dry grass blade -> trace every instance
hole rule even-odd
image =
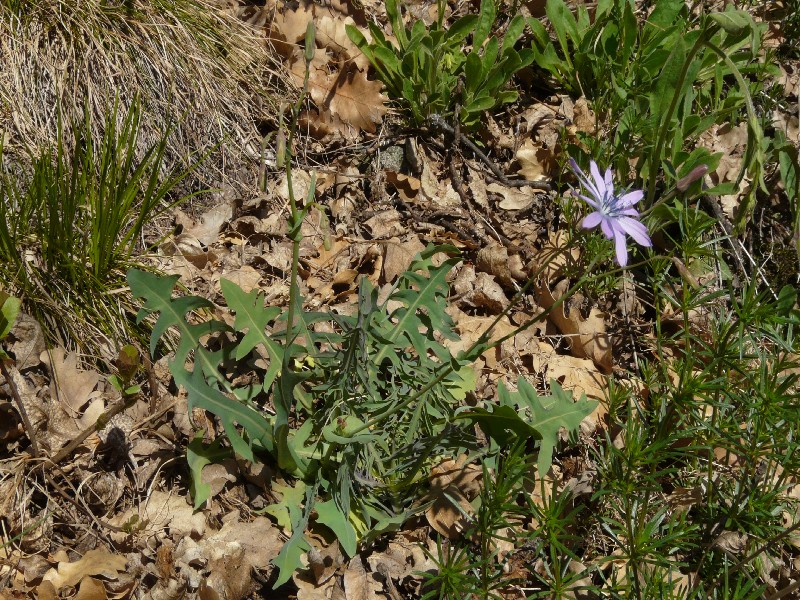
[[[194,175],[205,184],[227,179],[241,169],[254,170],[259,147],[256,126],[274,116],[273,95],[287,96],[286,87],[273,69],[273,61],[257,32],[209,0],[168,0],[112,2],[97,0],[0,0],[0,103],[0,130],[6,138],[6,154],[16,156],[24,165],[27,151],[55,145],[59,109],[66,124],[80,121],[87,105],[94,123],[103,124],[103,111],[118,96],[124,109],[138,93],[143,103],[143,127],[139,143],[143,151],[157,140],[170,122],[181,120],[166,149],[165,168],[184,168],[190,156],[219,147],[219,151]]]

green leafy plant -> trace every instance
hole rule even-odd
[[[447,28],[443,27],[444,3],[439,2],[438,21],[428,29],[422,21],[416,21],[410,29],[405,28],[397,0],[386,0],[386,10],[397,45],[388,40],[377,25],[370,24],[371,43],[356,27],[347,25],[347,34],[369,60],[392,98],[400,101],[416,124],[423,124],[432,115],[451,116],[457,102],[460,106],[458,118],[465,128],[475,127],[485,111],[516,100],[518,92],[505,88],[515,73],[532,62],[534,53],[529,49],[516,50],[514,46],[523,34],[526,21],[520,16],[513,17],[501,38],[490,36],[496,17],[495,0],[482,0],[479,15],[467,15],[460,18]],[[463,51],[470,34],[472,49],[468,52]],[[463,84],[459,95],[459,81]]]
[[[742,225],[753,209],[756,189],[765,189],[763,174],[766,161],[761,123],[753,102],[753,95],[761,87],[760,80],[770,71],[767,63],[758,60],[764,26],[755,23],[746,11],[731,10],[717,13],[702,13],[698,20],[689,14],[684,3],[679,0],[659,0],[645,21],[637,20],[633,0],[605,0],[598,2],[593,20],[585,5],[579,5],[575,16],[563,0],[547,0],[547,14],[556,36],[553,42],[539,20],[530,20],[536,64],[550,74],[559,85],[575,96],[584,95],[607,122],[616,123],[604,149],[597,136],[584,139],[594,157],[606,153],[615,157],[618,168],[624,172],[631,157],[637,158],[636,171],[647,184],[647,206],[655,202],[659,173],[664,173],[670,185],[700,165],[719,160],[704,150],[692,151],[691,143],[714,124],[746,118],[748,125],[748,147],[743,166],[735,183],[723,185],[706,193],[732,193],[747,174],[756,182],[738,214],[738,226]],[[573,156],[581,153],[578,147],[568,149]],[[753,74],[757,79],[752,83],[744,78]]]
[[[151,350],[168,327],[177,327],[181,339],[170,366],[176,381],[188,389],[190,408],[200,407],[219,416],[235,452],[253,461],[260,450],[272,453],[282,468],[314,487],[315,481],[329,503],[316,502],[317,521],[331,527],[350,556],[355,552],[355,539],[383,529],[410,507],[407,502],[397,503],[398,494],[419,482],[427,465],[424,458],[454,442],[469,443],[467,433],[453,429],[448,417],[475,383],[470,369],[458,361],[433,337],[435,331],[452,337],[452,324],[443,309],[448,287],[443,280],[455,262],[451,258],[435,268],[430,260],[443,248],[428,248],[399,281],[393,294],[379,305],[375,288],[362,281],[358,314],[351,316],[299,312],[295,338],[288,346],[270,333],[288,314],[275,307],[264,307],[263,293],[246,294],[233,284],[223,280],[222,288],[229,308],[236,313],[234,329],[215,319],[190,324],[187,313],[212,306],[206,301],[196,297],[170,298],[176,279],[133,270],[128,275],[133,294],[146,299],[142,314],[160,313],[154,327]],[[269,362],[256,385],[236,389],[229,383],[238,368],[261,356]],[[212,351],[204,336],[239,331],[236,342],[217,341],[222,347]],[[306,511],[293,516],[291,526],[299,535],[294,543],[300,546],[311,501]],[[316,333],[311,326],[326,320],[335,326],[337,333]],[[276,415],[268,417],[259,407],[271,400]],[[289,418],[303,420],[299,429],[289,430]],[[199,507],[208,497],[199,489],[194,504]],[[184,366],[191,351],[195,358],[192,372]],[[207,455],[195,447],[189,449],[197,456]],[[378,432],[393,430],[392,437]],[[290,545],[280,560],[292,552]],[[233,368],[223,368],[232,360]]]
[[[127,274],[133,294],[146,300],[139,317],[159,313],[153,329],[151,351],[168,328],[176,327],[180,340],[170,367],[176,382],[188,389],[190,409],[199,407],[219,416],[234,452],[250,460],[257,460],[260,452],[270,452],[283,470],[299,479],[295,488],[284,488],[282,501],[266,509],[294,533],[276,561],[282,583],[299,564],[299,555],[308,547],[304,534],[313,506],[317,522],[334,531],[348,556],[354,556],[358,539],[369,539],[402,523],[411,514],[414,495],[435,457],[477,445],[470,429],[458,423],[475,422],[501,447],[532,438],[540,440],[539,461],[549,463],[561,426],[573,431],[596,404],[585,400],[575,402],[553,382],[553,397],[540,398],[526,381],[519,381],[519,392],[501,391],[501,404],[491,410],[474,408],[457,414],[457,409],[476,382],[467,361],[453,356],[434,334],[453,339],[453,324],[444,309],[448,290],[445,278],[457,260],[451,257],[436,265],[433,257],[454,250],[446,247],[430,247],[421,253],[382,303],[367,278],[360,283],[358,310],[353,316],[298,311],[296,326],[287,343],[278,332],[285,327],[288,311],[264,306],[264,295],[257,291],[246,293],[229,281],[221,281],[227,307],[236,314],[233,329],[217,318],[197,320],[192,314],[213,307],[208,301],[195,297],[171,298],[177,277],[162,277],[134,269]],[[227,453],[218,446],[204,448],[197,439],[189,447],[189,459],[196,482],[203,466]],[[258,383],[238,388],[231,383],[244,368],[258,373]],[[208,498],[209,489],[194,482],[194,502],[198,508]],[[191,371],[186,366],[190,352],[195,358]],[[274,416],[264,413],[266,405],[274,408]]]
[[[47,326],[47,330],[62,343],[95,351],[105,340],[127,337],[127,321],[119,315],[124,314],[125,294],[108,294],[123,285],[125,269],[142,262],[137,258],[143,232],[152,219],[187,197],[171,198],[170,193],[192,169],[165,179],[162,170],[162,160],[169,132],[137,159],[137,146],[140,118],[138,101],[121,116],[116,105],[106,116],[103,139],[96,143],[91,136],[92,126],[87,112],[85,122],[74,126],[74,140],[59,139],[56,148],[42,152],[34,161],[30,178],[4,161],[0,179],[0,276],[13,292],[21,296],[27,309]]]
[[[712,290],[685,285],[678,293],[666,282],[654,286],[659,314],[668,306],[684,318],[675,330],[669,332],[657,322],[657,360],[642,366],[644,382],[651,395],[645,400],[618,385],[611,388],[607,405],[617,439],[606,439],[597,458],[599,486],[592,497],[597,513],[595,529],[618,548],[608,562],[626,566],[623,572],[615,569],[595,592],[605,596],[614,593],[632,597],[711,598],[763,598],[765,553],[771,553],[788,533],[781,515],[789,514],[794,525],[797,506],[787,491],[799,468],[796,439],[797,382],[796,291],[787,287],[775,298],[749,285],[741,290]],[[741,539],[743,546],[733,556],[721,539]],[[696,310],[707,311],[708,321],[689,320]],[[680,348],[673,360],[666,355]],[[686,579],[685,573],[697,574],[695,579]]]
[[[0,290],[0,342],[9,334],[15,323],[21,307],[21,303],[19,299],[15,298]],[[0,346],[0,361],[9,359],[7,354]]]
[[[525,517],[523,509],[517,502],[517,496],[524,491],[524,483],[530,469],[524,440],[519,440],[509,447],[482,457],[482,485],[479,497],[475,501],[477,508],[463,536],[443,547],[442,541],[437,540],[437,553],[426,552],[439,566],[438,572],[423,574],[425,581],[423,598],[455,599],[475,597],[488,599],[503,598],[498,591],[510,583],[503,569],[503,558],[499,550],[500,543],[515,544],[520,525]]]

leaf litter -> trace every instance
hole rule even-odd
[[[190,504],[179,458],[198,429],[209,442],[223,431],[204,415],[187,415],[185,394],[171,387],[167,370],[150,367],[157,404],[146,407],[144,398],[123,412],[128,424],[110,423],[105,429],[120,429],[124,453],[115,463],[106,432],[87,438],[64,463],[59,478],[73,490],[73,504],[48,489],[44,505],[36,481],[27,480],[19,413],[10,400],[9,381],[0,386],[0,508],[5,532],[19,539],[5,547],[0,574],[15,592],[41,598],[182,598],[272,597],[266,584],[274,574],[271,564],[292,532],[290,513],[299,508],[306,490],[269,472],[255,474],[241,459],[232,457],[200,468],[208,499],[198,512]],[[366,276],[377,285],[390,286],[426,243],[453,243],[468,248],[475,228],[463,216],[470,213],[489,241],[465,257],[454,276],[449,311],[461,340],[448,343],[453,351],[467,347],[505,309],[516,290],[541,261],[564,242],[542,228],[534,213],[541,200],[533,190],[488,181],[477,163],[467,164],[475,207],[464,207],[440,152],[422,150],[421,169],[385,169],[375,161],[369,189],[353,155],[345,158],[339,169],[359,176],[317,192],[332,210],[336,228],[347,222],[347,231],[323,232],[318,223],[307,226],[302,255],[302,286],[309,305],[345,308],[356,300],[358,279]],[[296,598],[416,598],[422,587],[421,572],[435,572],[435,535],[455,540],[464,532],[483,484],[481,467],[463,456],[439,458],[429,471],[423,523],[410,524],[375,546],[348,558],[324,526],[315,525],[303,561],[308,567],[292,575]],[[366,62],[344,33],[345,24],[363,24],[350,5],[300,3],[295,9],[268,4],[256,11],[240,12],[282,56],[296,85],[302,85],[302,42],[309,20],[318,26],[309,90],[316,107],[305,112],[309,145],[367,139],[384,125],[390,108],[378,82],[369,79]],[[289,266],[285,236],[286,183],[277,176],[256,200],[218,204],[198,219],[175,212],[175,223],[184,229],[165,242],[155,263],[216,302],[222,300],[220,278],[234,279],[244,290],[267,290],[270,303],[286,303]],[[577,297],[552,311],[546,321],[485,352],[477,361],[476,398],[494,398],[502,381],[514,383],[521,372],[540,385],[550,381],[598,403],[583,420],[582,433],[589,440],[606,429],[607,376],[614,366],[609,314]],[[10,348],[18,360],[10,371],[41,446],[50,456],[95,423],[113,397],[103,375],[60,347],[43,354],[40,334],[32,326],[15,335]],[[504,166],[533,182],[555,179],[564,140],[595,133],[597,120],[583,99],[554,98],[521,113],[528,128]],[[502,318],[492,337],[498,339],[558,301],[571,283],[562,273],[569,257],[544,272],[522,310]],[[545,502],[554,489],[572,486],[576,498],[592,494],[594,470],[585,460],[571,473],[547,460],[544,477],[539,474],[535,502]],[[709,176],[715,184],[734,180],[741,158],[741,131],[720,129],[706,143],[731,158]],[[123,489],[108,502],[86,482],[108,473],[119,479]],[[739,553],[744,541],[722,531],[717,543],[729,553]],[[94,538],[76,542],[62,532],[95,526]],[[675,490],[675,505],[698,503],[694,489]],[[628,578],[623,560],[608,562],[608,577]],[[503,548],[498,558],[514,557],[513,543]],[[295,170],[301,190],[310,173]],[[396,197],[413,208],[398,208]]]

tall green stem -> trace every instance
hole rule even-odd
[[[290,276],[290,288],[286,332],[286,348],[288,349],[292,344],[294,332],[294,320],[299,297],[299,287],[297,283],[300,245],[302,238],[302,224],[303,214],[298,209],[293,187],[292,166],[292,151],[300,113],[307,94],[310,71],[310,64],[313,54],[308,51],[309,42],[313,52],[313,29],[311,33],[306,33],[306,65],[302,90],[296,102],[292,108],[292,119],[286,139],[285,156],[285,169],[290,210],[289,225],[289,236],[292,241],[292,258]]]

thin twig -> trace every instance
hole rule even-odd
[[[553,189],[548,183],[523,180],[515,180],[509,179],[493,161],[475,144],[467,137],[459,132],[458,135],[458,141],[466,146],[491,170],[493,174],[500,182],[509,187],[530,187],[541,190],[549,191]],[[434,114],[430,118],[430,122],[434,129],[437,129],[456,138],[456,131],[439,115]]]
[[[96,421],[82,432],[54,456],[45,462],[45,470],[50,469],[56,466],[67,457],[91,435],[104,429],[115,416],[133,405],[139,399],[140,395],[136,394],[128,397],[117,403],[99,416]]]
[[[482,241],[486,239],[484,234],[478,228],[472,214],[470,198],[464,187],[458,165],[455,159],[460,153],[460,143],[461,139],[460,126],[460,121],[456,118],[455,127],[452,136],[453,142],[448,148],[446,161],[448,162],[451,181],[451,185],[460,198],[469,223],[475,235],[479,237]],[[463,80],[459,80],[455,95],[459,99],[463,91]],[[460,112],[460,102],[457,100],[455,104],[454,112],[457,116]]]

